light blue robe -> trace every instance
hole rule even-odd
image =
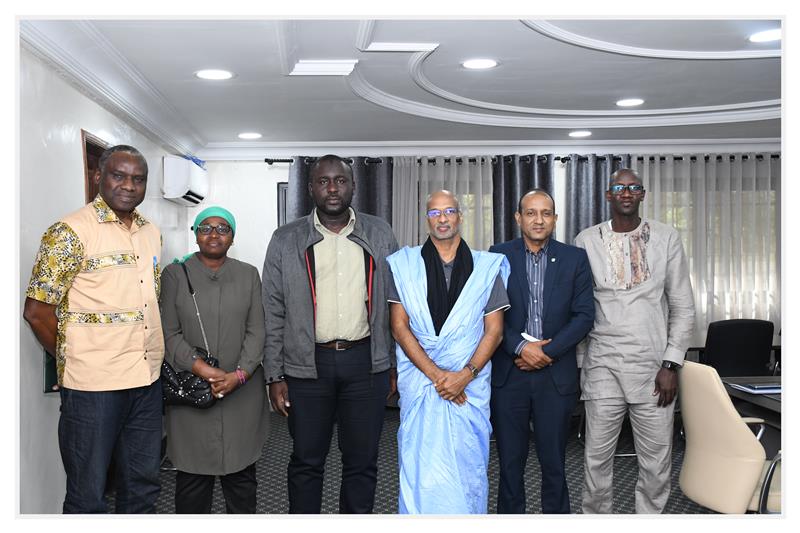
[[[470,514],[487,513],[489,442],[491,428],[489,417],[491,363],[487,363],[478,376],[466,386],[467,401],[463,406],[441,399],[432,382],[408,359],[398,343],[396,352],[401,421],[398,434],[400,476],[399,513]],[[438,367],[450,371],[462,370],[470,360],[484,334],[484,312],[498,272],[506,285],[510,269],[505,255],[472,250],[474,269],[443,326],[440,335],[436,336],[427,302],[427,281],[425,267],[419,247],[405,247],[387,258],[391,267],[399,297],[409,318],[410,329],[426,353]]]

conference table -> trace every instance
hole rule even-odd
[[[767,429],[761,442],[770,457],[781,448],[780,436],[781,424],[781,393],[756,394],[742,390],[731,385],[751,385],[756,386],[781,385],[781,376],[747,376],[743,377],[722,377],[721,379],[736,409],[742,416],[763,418]]]

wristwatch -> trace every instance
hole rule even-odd
[[[469,362],[468,362],[465,367],[466,368],[470,370],[473,379],[477,378],[478,375],[480,371],[480,369],[476,367],[476,366]]]
[[[682,366],[674,362],[666,360],[664,360],[661,365],[661,368],[676,371],[681,367]]]

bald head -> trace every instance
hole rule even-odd
[[[639,183],[643,183],[639,177],[632,169],[627,168],[623,168],[618,170],[611,175],[609,179],[609,185],[613,184],[618,180],[624,177],[631,179]]]
[[[550,207],[553,213],[555,213],[555,205],[554,200],[550,194],[546,191],[542,189],[532,189],[523,195],[520,199],[518,203],[518,213],[522,213],[523,207],[523,201],[526,199],[536,195],[542,195],[550,201],[551,205]]]
[[[446,190],[440,190],[432,193],[428,195],[426,204],[426,208],[429,210],[431,207],[432,203],[438,203],[442,201],[449,203],[454,207],[460,210],[460,205],[457,198],[453,192]]]

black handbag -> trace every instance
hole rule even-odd
[[[164,359],[161,369],[162,398],[165,405],[175,405],[190,406],[202,409],[206,409],[214,405],[217,399],[212,393],[210,383],[204,379],[194,374],[190,371],[177,371]],[[206,336],[195,297],[195,292],[189,278],[185,264],[181,264],[187,279],[188,287],[194,303],[204,343],[206,348],[195,347],[196,354],[212,367],[219,368],[218,360],[210,355]]]

